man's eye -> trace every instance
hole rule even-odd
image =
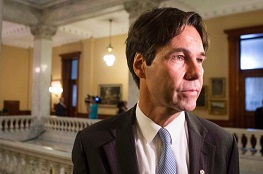
[[[184,60],[184,56],[180,55],[174,55],[171,57],[175,60],[179,61],[180,60]]]
[[[204,61],[204,59],[200,58],[195,59],[197,60],[197,62],[202,64]]]

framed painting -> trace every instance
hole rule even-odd
[[[120,84],[101,84],[103,85],[99,85],[99,96],[101,99],[101,105],[108,106],[116,106],[121,99],[122,97],[122,85]]]
[[[196,108],[199,109],[206,109],[207,107],[207,100],[208,94],[207,96],[208,92],[208,86],[204,85],[202,88],[202,89],[196,103]]]
[[[211,97],[214,98],[212,97],[217,98],[221,98],[225,97],[225,78],[211,78]]]
[[[225,100],[210,100],[209,113],[212,115],[225,115],[227,112],[226,107],[227,109],[226,102]]]

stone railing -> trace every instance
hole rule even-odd
[[[240,156],[247,156],[251,157],[251,156],[255,157],[259,157],[263,158],[262,156],[263,154],[263,130],[252,129],[248,129],[230,128],[224,128],[228,131],[233,134],[236,138],[238,143],[239,151]]]
[[[50,116],[46,116],[48,117],[44,117],[45,123],[44,122],[44,127],[48,130],[54,130],[59,131],[76,133],[84,128],[97,122],[101,120],[97,119],[92,119],[78,118],[64,117]]]
[[[56,150],[43,146],[25,143],[6,140],[0,140],[0,174],[71,174],[73,166],[71,160],[71,152],[65,152]]]
[[[45,117],[41,120],[37,120],[37,118],[30,116],[4,116],[0,118],[0,174],[41,174],[72,174],[71,150],[77,132],[82,129],[101,120],[96,120],[76,118],[63,117],[49,116]],[[41,127],[42,131],[40,131],[38,126],[41,121],[43,125]],[[44,142],[45,145],[40,145]],[[23,141],[25,142],[18,142]]]
[[[22,141],[36,137],[39,133],[39,131],[38,130],[32,131],[34,129],[34,125],[36,120],[36,118],[32,116],[0,116],[0,138],[9,139],[13,140]]]
[[[30,141],[26,143],[18,142],[13,140],[19,140],[23,139],[33,137],[32,133],[39,124],[39,120],[31,116],[4,116],[0,118],[0,138],[8,139],[11,135],[13,141],[2,140],[0,139],[0,173],[12,173],[12,171],[17,171],[17,173],[42,173],[59,173],[63,174],[65,173],[69,174],[71,172],[72,166],[70,155],[75,136],[78,131],[101,120],[94,120],[78,118],[61,117],[51,116],[44,117],[42,120],[43,125],[41,135],[35,136],[38,138],[33,139],[37,141],[40,140],[45,142],[48,141],[52,144],[61,143],[67,145],[67,149],[60,150],[47,146],[40,146],[35,144]],[[261,173],[263,170],[263,130],[230,128],[224,128],[229,132],[234,135],[237,139],[240,157],[240,174],[246,174],[248,173],[253,174]],[[26,136],[20,136],[24,134],[31,134]],[[27,171],[25,172],[19,172],[21,171]],[[36,171],[38,172],[31,172]]]
[[[263,150],[263,130],[249,129],[228,128],[224,128],[231,133],[236,137],[238,144],[239,154],[240,170],[240,174],[258,174],[262,173],[263,169],[263,158],[262,154]]]

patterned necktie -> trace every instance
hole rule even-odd
[[[158,174],[176,174],[176,160],[171,148],[171,137],[169,133],[165,128],[161,128],[158,132],[158,133],[162,140],[163,144],[163,148],[160,159],[158,169]]]

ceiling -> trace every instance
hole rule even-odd
[[[82,40],[93,37],[93,38],[108,37],[109,35],[109,19],[113,19],[111,31],[112,35],[124,34],[128,32],[129,22],[129,15],[123,7],[116,10],[109,10],[109,13],[105,13],[101,15],[95,15],[86,19],[82,19],[76,22],[65,24],[60,26],[56,34],[53,38],[53,46],[57,46]],[[160,7],[176,7],[186,11],[195,11],[201,14],[206,19],[222,16],[239,13],[263,9],[263,0],[199,0],[162,0]],[[4,45],[8,45],[26,48],[33,47],[33,42],[34,38],[30,32],[30,27],[26,25],[14,23],[6,20],[3,15],[2,32],[2,42]],[[6,1],[12,1],[16,3],[20,3],[31,8],[38,9],[43,9],[55,7],[65,4],[68,4],[76,0],[4,0],[4,5]],[[119,4],[125,1],[130,1],[132,0],[81,0],[84,1],[88,1],[97,5],[103,5],[107,1],[107,3],[111,2],[112,4],[117,2]]]

